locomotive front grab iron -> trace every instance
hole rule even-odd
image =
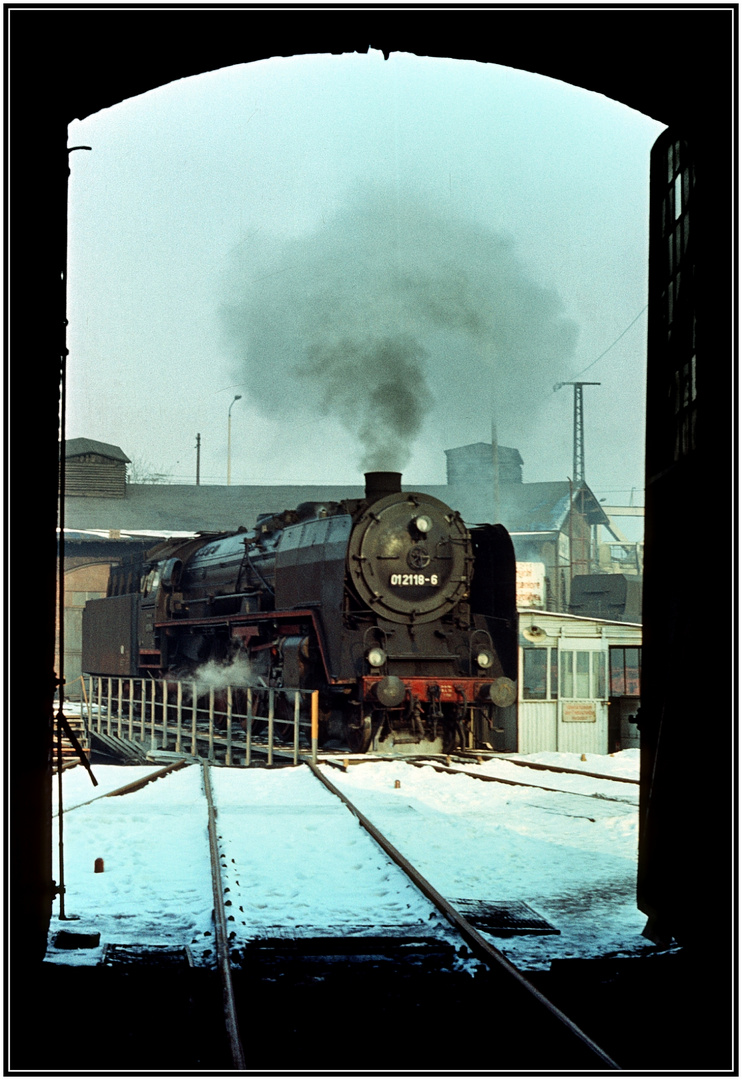
[[[337,739],[358,753],[391,741],[446,752],[468,745],[515,749],[496,738],[516,701],[517,647],[514,552],[509,535],[501,525],[466,527],[459,514],[431,495],[402,491],[400,473],[367,472],[364,499],[302,504],[296,510],[260,517],[254,529],[164,541],[135,561],[112,569],[107,597],[87,602],[83,620],[83,671],[102,676],[192,678],[209,662],[244,671],[242,686],[319,690],[320,694],[320,742]]]

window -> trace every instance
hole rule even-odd
[[[523,650],[523,700],[545,700],[556,696],[557,680],[557,649],[543,647],[541,648],[527,648]]]
[[[560,654],[560,697],[570,699],[605,699],[606,685],[604,652],[595,650],[562,650]]]
[[[639,697],[641,682],[641,647],[619,647],[615,646],[610,648],[610,697]]]

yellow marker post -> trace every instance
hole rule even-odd
[[[313,764],[317,764],[318,736],[318,724],[319,718],[318,697],[319,691],[313,691],[311,697],[311,738],[312,760]]]

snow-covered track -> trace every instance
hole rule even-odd
[[[214,918],[217,959],[217,967],[221,987],[225,1023],[232,1061],[234,1068],[241,1071],[245,1070],[245,1058],[241,1040],[232,977],[227,927],[227,917],[224,902],[224,887],[222,882],[220,854],[216,826],[216,813],[213,800],[210,776],[210,766],[204,761],[202,768],[204,791],[207,803],[209,843],[214,903]]]
[[[215,836],[225,910],[224,947],[232,963],[236,1005],[243,1029],[281,1036],[277,1019],[290,1016],[294,1032],[302,1031],[291,1043],[303,1065],[318,1047],[303,1047],[312,1032],[306,1016],[335,1032],[339,1016],[345,1026],[332,1052],[348,1051],[372,1015],[379,1026],[400,1021],[411,1008],[427,1020],[445,1004],[447,1019],[486,1024],[494,1007],[501,1022],[541,1036],[526,1053],[537,1067],[557,1059],[579,1068],[618,1069],[614,1061],[567,1016],[558,1009],[464,918],[320,769],[308,764],[294,768],[252,771],[247,785],[242,770],[211,769],[215,808]],[[509,1047],[500,1053],[510,1063],[521,1060],[522,1050]],[[421,1052],[413,1040],[403,1051],[417,1065]],[[402,1065],[399,1055],[388,1063]],[[383,1041],[372,1053],[383,1053]]]
[[[604,1068],[619,1069],[618,1065],[566,1016],[545,997],[496,949],[468,922],[398,850],[380,831],[316,766],[309,764],[309,768],[321,783],[346,805],[363,827],[396,865],[400,867],[420,891],[430,900],[452,926],[465,944],[477,958],[489,967],[505,975],[510,985],[509,992],[521,991],[529,999],[535,1016],[555,1021],[586,1048]]]
[[[103,791],[90,799],[67,806],[63,806],[63,813],[86,806],[100,799],[126,795],[137,791],[151,783],[183,768],[191,763],[185,759],[180,759],[166,766],[149,773],[128,784],[109,791]],[[53,819],[58,817],[59,812],[57,808],[52,814]]]
[[[638,794],[635,798],[619,793],[613,795],[597,792],[578,791],[564,787],[555,787],[540,783],[535,783],[510,777],[499,776],[440,763],[436,760],[407,758],[406,762],[418,768],[429,767],[440,773],[455,775],[463,775],[480,781],[503,784],[507,786],[524,787],[536,790],[609,802],[615,802],[634,807],[638,805]],[[549,769],[550,771],[599,780],[607,784],[633,782],[625,779],[588,773],[583,773],[579,770]]]
[[[450,759],[465,763],[475,761],[481,764],[483,760],[503,760],[519,767],[560,774],[580,776],[638,786],[639,780],[633,777],[626,777],[613,774],[600,773],[561,765],[519,759],[512,755],[500,755],[494,754],[483,759],[482,755],[450,755]]]

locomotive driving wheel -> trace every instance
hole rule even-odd
[[[346,722],[346,734],[349,750],[354,753],[366,753],[371,743],[372,733],[372,724],[370,716],[357,715],[353,717]]]

